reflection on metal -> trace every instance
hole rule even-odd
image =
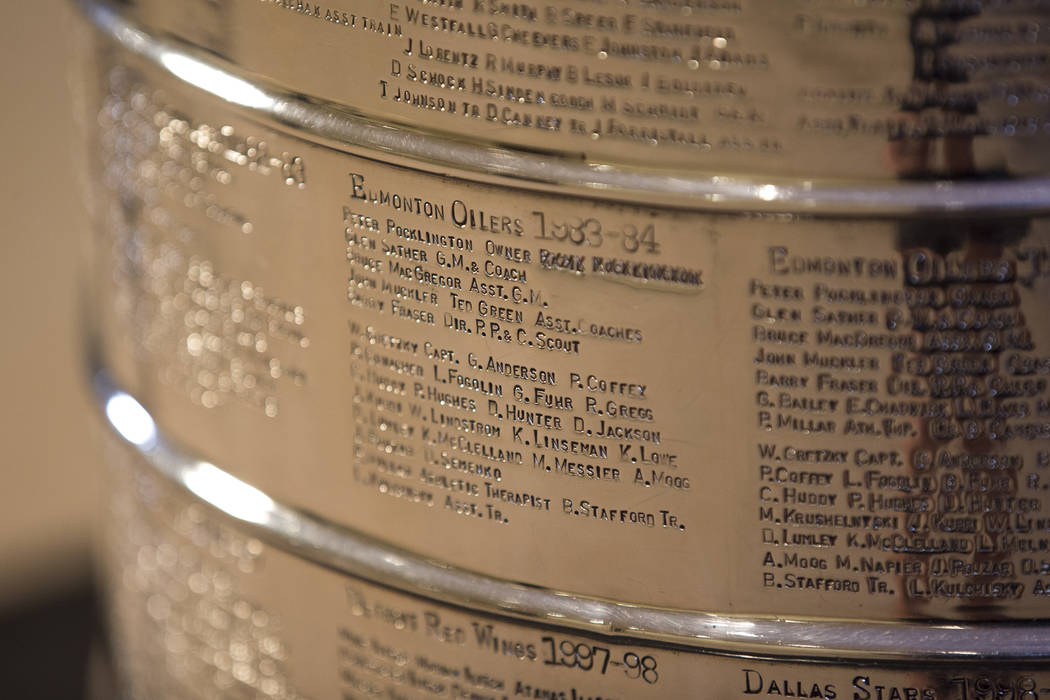
[[[171,52],[161,52],[158,56],[159,62],[177,78],[232,103],[245,107],[266,111],[274,109],[274,100],[264,92],[247,81],[186,54]]]
[[[124,392],[115,391],[106,398],[104,411],[107,419],[112,426],[124,439],[141,448],[149,450],[156,446],[157,434],[155,423],[152,418],[139,402]]]
[[[205,627],[229,628],[231,611],[261,654],[290,643],[289,685],[326,698],[332,682],[354,697],[443,690],[471,667],[497,672],[516,696],[640,696],[635,680],[670,698],[717,666],[718,696],[876,697],[969,699],[992,688],[1026,699],[1050,694],[1050,517],[1050,322],[1050,117],[1046,109],[1050,55],[1030,3],[845,3],[821,0],[619,3],[615,17],[590,13],[602,3],[566,0],[533,17],[531,4],[355,1],[353,19],[314,4],[241,0],[184,7],[160,0],[78,2],[94,24],[93,102],[99,157],[94,383],[125,471],[114,490],[114,520],[131,515],[142,530],[126,534],[117,596],[128,599],[130,637],[176,627],[152,657],[179,665],[187,635],[213,648],[203,665],[262,682],[271,661],[234,670],[228,659],[245,651]],[[603,78],[557,83],[592,113],[558,134],[541,121],[565,107],[530,69],[600,70]],[[612,52],[538,47],[528,37],[606,40]],[[491,26],[516,28],[517,44],[472,32]],[[703,76],[673,95],[649,82]],[[491,645],[467,631],[489,624],[505,629]],[[411,616],[457,619],[460,626],[410,625]],[[273,610],[277,626],[256,625],[253,610]],[[708,57],[661,61],[685,46]],[[333,669],[329,684],[303,670]],[[337,619],[339,640],[318,638]],[[434,19],[400,26],[401,13]],[[610,664],[592,675],[599,647]],[[177,596],[184,580],[199,600]],[[1013,46],[1022,25],[1031,45]]]
[[[189,465],[181,472],[183,485],[190,491],[206,502],[212,504],[220,510],[241,521],[258,524],[267,524],[276,507],[274,501],[257,489],[207,462],[199,461],[195,464]]]
[[[252,117],[297,130],[297,135],[323,144],[438,173],[452,173],[481,180],[624,201],[696,208],[738,209],[742,207],[767,210],[878,215],[967,211],[980,212],[1021,213],[1046,209],[1050,179],[1041,177],[980,181],[915,181],[892,184],[853,184],[830,180],[733,176],[690,169],[630,167],[467,140],[377,120],[353,111],[351,107],[309,98],[253,76],[249,84],[236,67],[174,39],[147,35],[104,0],[79,0],[84,11],[101,30],[137,56],[159,65],[176,77],[198,89],[252,110]]]
[[[118,412],[116,419],[106,410],[110,424],[157,471],[274,546],[338,571],[480,612],[502,614],[536,622],[547,622],[603,635],[622,635],[699,650],[738,652],[764,657],[941,662],[964,658],[1025,661],[1044,659],[1050,646],[1050,628],[1044,625],[1015,623],[939,624],[889,623],[800,619],[752,618],[620,604],[576,594],[528,587],[458,569],[388,545],[275,501],[252,486],[212,465],[187,454],[160,435],[142,443],[127,436],[139,437]],[[104,371],[94,375],[94,388],[103,406],[134,400],[115,386]]]

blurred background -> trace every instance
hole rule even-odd
[[[0,262],[0,296],[8,319],[0,349],[4,399],[0,404],[0,444],[3,448],[0,485],[0,696],[7,698],[83,698],[90,649],[101,649],[91,558],[91,540],[98,500],[100,472],[94,420],[80,359],[81,343],[76,307],[83,240],[88,229],[79,184],[82,149],[74,127],[70,88],[78,58],[69,36],[74,12],[66,0],[35,0],[31,2],[0,2],[0,73],[4,159],[0,197],[2,244]]]

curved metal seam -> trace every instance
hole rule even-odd
[[[883,216],[911,213],[1031,212],[1050,209],[1050,177],[988,182],[912,182],[883,185],[836,186],[801,180],[760,180],[672,170],[648,170],[548,156],[492,145],[476,144],[353,115],[335,105],[311,100],[256,79],[253,83],[240,75],[235,67],[174,40],[149,35],[101,0],[78,0],[83,11],[101,31],[129,51],[145,59],[181,81],[249,111],[301,131],[303,136],[412,161],[413,167],[443,172],[454,167],[463,175],[522,187],[557,188],[559,192],[642,203],[713,209],[735,208]]]
[[[795,658],[946,662],[980,658],[1050,661],[1050,625],[1010,623],[952,623],[926,624],[868,621],[835,621],[734,616],[633,605],[522,585],[449,566],[380,542],[372,537],[338,525],[280,503],[258,489],[210,463],[187,454],[166,439],[147,410],[130,395],[118,388],[103,370],[94,374],[94,388],[110,427],[138,451],[152,469],[275,546],[313,562],[405,591],[470,609],[582,630],[595,634],[625,636],[700,650]]]

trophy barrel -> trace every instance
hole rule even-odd
[[[888,700],[1050,699],[1050,178],[1050,27],[1043,2],[839,2],[835,0],[567,0],[554,5],[454,0],[317,4],[286,0],[83,2],[86,103],[95,178],[88,358],[107,433],[110,505],[103,554],[117,662],[129,697],[744,698],[770,696]]]

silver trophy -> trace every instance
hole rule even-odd
[[[1050,327],[1044,313],[1049,292],[1050,19],[1045,2],[840,2],[833,0],[564,0],[552,5],[465,0],[312,4],[288,0],[113,4],[86,0],[98,181],[91,358],[95,388],[111,431],[112,502],[106,564],[118,661],[130,697],[453,698],[797,697],[910,700],[1050,697]]]

